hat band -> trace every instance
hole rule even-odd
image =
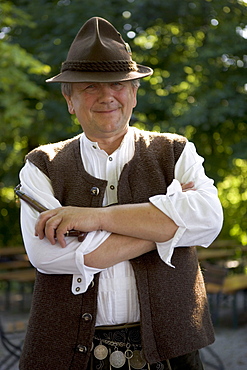
[[[68,61],[70,62],[65,61],[62,65],[61,72],[63,72],[67,70],[71,71],[88,72],[129,72],[133,71],[137,72],[138,70],[136,62],[132,61],[124,60],[114,60],[112,61]]]

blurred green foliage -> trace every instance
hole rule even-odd
[[[223,206],[226,211],[227,216],[225,219],[225,226],[222,232],[222,237],[229,238],[229,236],[234,239],[240,241],[240,244],[247,245],[247,219],[246,215],[247,193],[246,181],[247,177],[247,161],[242,159],[235,159],[233,162],[233,168],[231,172],[225,177],[223,181],[218,183],[218,189],[220,198]]]
[[[247,3],[241,0],[112,0],[95,1],[67,0],[17,0],[0,2],[0,125],[1,131],[0,154],[0,245],[12,245],[21,243],[19,224],[19,210],[14,198],[13,188],[18,182],[18,173],[24,162],[25,154],[38,145],[71,137],[80,131],[77,121],[69,116],[58,85],[45,84],[45,79],[59,72],[61,64],[66,58],[69,46],[83,23],[92,16],[101,16],[112,22],[132,48],[134,60],[141,64],[150,65],[154,70],[153,76],[144,80],[139,90],[138,104],[134,112],[133,123],[139,127],[158,131],[177,132],[186,136],[196,144],[198,152],[205,158],[206,173],[217,183],[225,214],[225,224],[220,237],[227,239],[231,238],[246,245],[246,181],[247,135],[246,123],[247,113],[246,96],[247,92],[246,69],[247,62],[246,49],[247,30],[246,25]]]

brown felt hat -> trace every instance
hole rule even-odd
[[[61,73],[45,81],[48,82],[105,82],[124,81],[142,78],[150,75],[154,72],[151,68],[137,64],[131,57],[131,51],[127,43],[125,43],[120,34],[109,22],[102,18],[98,17],[93,17],[86,22],[79,31],[71,45],[67,57],[66,61],[62,63]]]

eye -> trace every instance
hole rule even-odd
[[[123,88],[123,84],[120,82],[113,82],[111,85],[112,89],[116,90],[117,91],[121,90]]]
[[[90,84],[86,86],[85,89],[88,90],[94,89],[97,87],[93,84]]]
[[[98,85],[94,83],[86,83],[83,88],[83,91],[90,94],[95,94],[93,93],[97,92],[98,88]]]

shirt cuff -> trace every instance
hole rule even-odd
[[[177,246],[178,242],[182,237],[185,231],[185,228],[183,227],[179,227],[175,234],[173,238],[166,242],[160,243],[156,243],[158,253],[161,259],[169,266],[175,268],[175,266],[171,263],[172,257],[174,250]]]
[[[161,195],[160,194],[149,198],[149,200],[153,205],[159,209],[174,221],[178,227],[186,228],[186,225],[177,210],[175,205],[183,196],[183,194],[181,186],[178,180],[174,179],[170,186],[169,186],[167,190],[167,194]]]
[[[77,267],[81,274],[79,275],[73,275],[72,292],[74,294],[80,294],[86,292],[89,286],[93,280],[96,273],[103,271],[103,269],[99,269],[90,267],[84,264],[84,255],[88,254],[93,251],[103,243],[111,234],[105,231],[97,231],[89,233],[85,239],[77,249],[75,253],[75,258]]]
[[[168,241],[161,243],[156,243],[158,253],[160,257],[165,263],[171,267],[175,267],[171,262],[172,257],[175,247],[179,246],[179,242],[183,235],[186,230],[186,226],[176,209],[173,205],[174,199],[170,198],[179,197],[182,193],[182,188],[180,183],[178,180],[174,179],[167,189],[166,195],[157,195],[150,198],[149,199],[152,204],[163,212],[175,222],[178,228],[173,238]]]

